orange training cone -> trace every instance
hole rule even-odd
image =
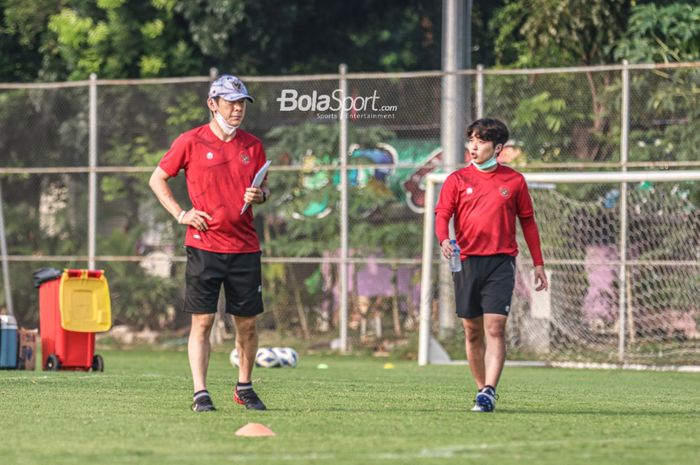
[[[248,423],[236,431],[235,435],[239,436],[248,437],[258,437],[275,436],[276,434],[271,429],[264,425],[259,423]]]

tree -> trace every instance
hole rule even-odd
[[[201,68],[201,62],[185,28],[179,22],[173,2],[164,0],[138,1],[116,0],[102,0],[95,3],[75,1],[68,2],[60,11],[49,16],[46,26],[48,32],[43,43],[44,65],[42,72],[52,80],[73,79],[87,79],[91,72],[107,78],[170,76],[196,74]]]
[[[352,70],[363,71],[385,70],[389,71],[434,69],[439,67],[441,1],[435,0],[429,2],[388,0],[379,7],[373,1],[339,2],[332,6],[321,0],[288,3],[266,0],[256,2],[243,0],[102,0],[95,2],[76,0],[6,0],[0,4],[0,52],[0,75],[6,80],[64,80],[87,79],[91,72],[103,78],[124,78],[203,75],[212,67],[238,74],[274,74],[336,72],[339,63],[346,62]]]
[[[288,74],[336,72],[340,63],[347,63],[351,70],[361,71],[434,69],[439,66],[439,51],[441,2],[437,0],[427,2],[390,0],[382,2],[381,7],[371,0],[332,3],[321,0],[294,2],[228,0],[222,1],[182,1],[177,2],[176,9],[186,20],[193,39],[214,66],[241,74]]]
[[[659,6],[655,3],[637,6],[632,9],[627,29],[619,41],[611,47],[612,53],[615,60],[628,59],[631,63],[660,62],[687,62],[700,60],[700,6],[695,2],[677,2],[669,5]]]
[[[45,27],[48,16],[58,11],[59,3],[53,0],[4,0],[0,5],[0,81],[31,81],[35,79],[41,68],[43,56],[41,48],[42,38],[45,32]]]
[[[654,73],[632,74],[631,93],[641,98],[632,99],[631,110],[630,159],[643,161],[671,159],[675,161],[697,160],[697,148],[700,144],[700,108],[698,104],[697,89],[700,85],[700,72],[695,68],[661,70]],[[616,59],[626,58],[635,63],[662,62],[684,62],[700,60],[700,7],[693,2],[677,2],[662,6],[654,4],[638,5],[632,9],[628,28],[621,40],[611,48]],[[691,201],[700,205],[700,188],[692,187],[689,192]]]
[[[623,34],[631,1],[627,0],[534,0],[529,2],[510,2],[499,11],[493,22],[493,28],[500,27],[496,42],[497,64],[516,67],[552,67],[605,64],[611,63],[613,55],[610,48]],[[586,75],[592,110],[592,121],[570,121],[570,144],[577,157],[587,159],[607,159],[611,153],[604,140],[609,131],[609,100],[605,92],[613,83],[611,74],[587,72]],[[551,101],[543,96],[538,96],[543,105],[552,105]]]

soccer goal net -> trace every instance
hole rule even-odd
[[[535,209],[550,286],[549,292],[534,292],[534,271],[528,249],[520,232],[516,282],[507,331],[508,359],[577,362],[700,365],[700,184],[700,171],[646,171],[640,172],[525,173]],[[444,328],[444,320],[437,314],[454,305],[439,305],[438,268],[442,262],[434,233],[434,211],[426,207],[424,226],[419,364],[436,362],[434,351],[445,347],[452,358],[464,360],[463,335],[459,318],[452,318],[452,328]],[[445,174],[433,174],[427,178],[426,205],[434,205]],[[453,334],[438,345],[434,343],[436,334]]]

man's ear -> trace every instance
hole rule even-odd
[[[501,154],[500,153],[504,147],[504,144],[497,144],[494,149],[495,151],[495,155]]]
[[[207,105],[210,111],[215,112],[216,112],[218,108],[218,104],[217,103],[214,99],[210,98],[208,98],[207,101]]]

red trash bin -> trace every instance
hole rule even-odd
[[[79,279],[88,284],[90,279],[104,279],[102,271],[74,270],[67,270],[63,271],[51,268],[45,268],[35,271],[34,276],[34,284],[39,290],[40,324],[40,330],[42,353],[42,366],[44,370],[54,371],[59,369],[72,370],[83,370],[104,371],[104,362],[101,356],[94,354],[95,342],[95,331],[73,331],[65,329],[67,318],[66,309],[62,309],[62,289],[70,279]],[[86,314],[85,309],[76,309],[81,315]],[[87,294],[87,302],[91,302],[95,300]],[[86,299],[75,299],[78,305]],[[88,289],[81,293],[88,294],[92,291]],[[106,281],[104,285],[106,290]]]

